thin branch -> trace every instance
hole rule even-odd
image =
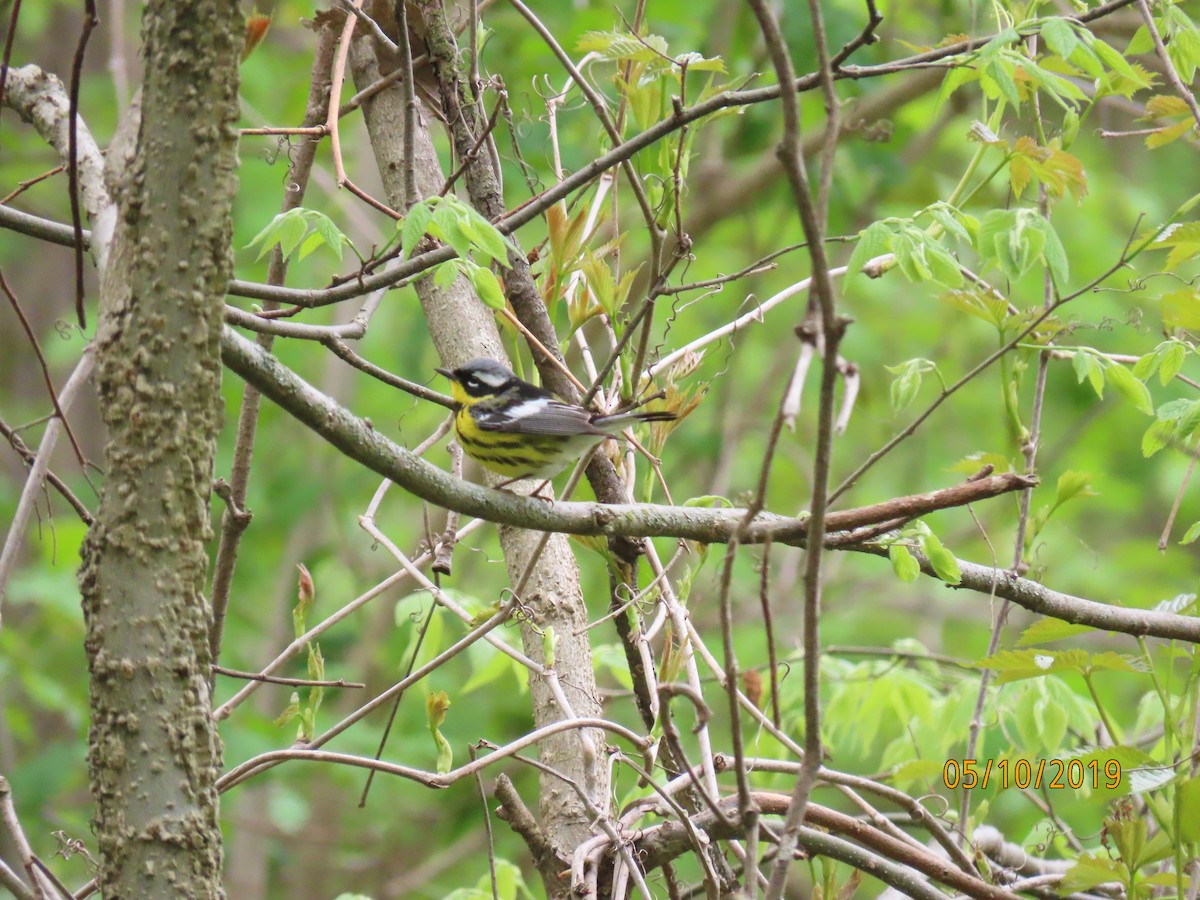
[[[1200,107],[1195,96],[1181,78],[1165,46],[1152,13],[1148,0],[1137,0],[1138,9],[1154,45],[1156,54],[1163,66],[1167,79],[1191,112],[1196,123],[1200,128]]]
[[[340,95],[343,84],[349,47],[355,29],[356,17],[348,14],[339,39],[332,71],[328,114],[324,125],[329,135],[337,186],[345,188],[374,208],[395,220],[403,219],[402,215],[368,194],[352,182],[346,174],[341,149],[339,126],[339,111]],[[343,0],[357,12],[364,0]]]
[[[47,469],[45,478],[71,506],[84,524],[91,526],[93,520],[93,516],[86,506],[55,473]],[[27,465],[32,465],[36,458],[36,454],[28,447],[17,432],[0,419],[0,437],[4,437]]]
[[[211,667],[214,673],[231,677],[247,680],[261,681],[266,683],[295,686],[320,687],[362,689],[366,687],[365,683],[349,682],[343,679],[331,680],[316,680],[278,677],[251,672],[247,672],[213,664]]]
[[[0,289],[9,301],[22,326],[27,338],[37,357],[47,391],[55,411],[55,416],[62,422],[62,426],[67,435],[80,467],[86,470],[87,462],[80,446],[60,405],[50,374],[47,362],[39,342],[16,296],[9,285],[1,269],[0,272]]]
[[[28,840],[17,816],[13,799],[11,786],[7,779],[0,775],[0,823],[13,843],[31,886],[29,895],[40,900],[45,900],[42,881],[34,862],[34,857]]]
[[[541,193],[494,221],[499,231],[510,234],[541,215],[549,207],[589,184],[603,173],[627,160],[685,125],[724,109],[765,103],[780,98],[779,84],[763,88],[726,91],[679,111],[623,142]],[[324,289],[293,289],[231,279],[228,292],[236,296],[313,308],[340,302],[386,287],[391,287],[456,256],[450,247],[441,247],[359,280]],[[841,68],[835,72],[835,79],[866,79],[929,64],[982,47],[995,36],[988,35],[932,50],[885,65]],[[0,206],[0,226],[36,236],[67,246],[73,246],[74,234],[70,227]],[[1084,24],[1102,19],[1136,0],[1112,0],[1076,17],[1076,21]],[[812,91],[821,85],[816,73],[796,78],[795,87],[798,92]]]
[[[55,415],[46,425],[35,458],[27,476],[3,548],[0,552],[0,601],[5,597],[8,579],[15,564],[17,555],[23,542],[28,521],[36,505],[36,498],[49,464],[49,460],[63,425],[63,419]],[[89,380],[95,361],[94,345],[89,344],[84,350],[76,367],[57,398],[59,408],[64,412],[69,409],[78,391]]]
[[[502,773],[496,779],[494,793],[501,805],[497,814],[525,841],[535,866],[546,884],[554,884],[567,862],[558,857],[533,815],[520,797],[508,776]]]
[[[400,570],[344,605],[338,610],[297,637],[260,670],[260,675],[270,675],[305,649],[311,641],[318,637],[368,603],[409,578],[409,572]],[[214,719],[218,721],[228,717],[236,707],[240,705],[261,687],[264,682],[256,680],[250,682],[213,712]],[[463,527],[457,535],[459,540],[483,525],[479,519]],[[431,562],[431,554],[427,552],[413,559],[413,565],[419,567]]]
[[[213,613],[209,636],[211,659],[215,662],[220,659],[224,626],[242,536],[251,521],[251,513],[245,509],[256,437],[261,395],[252,385],[246,385],[239,411],[229,482],[224,496],[228,508],[222,518],[220,538],[214,563],[210,594]],[[310,73],[309,91],[303,120],[306,126],[317,125],[323,113],[333,50],[333,32],[329,26],[319,32]],[[285,183],[287,187],[280,205],[282,213],[300,206],[306,191],[318,144],[316,139],[302,142],[292,159]],[[226,306],[226,321],[253,320],[253,327],[258,330],[257,343],[265,351],[269,351],[273,343],[273,335],[266,323],[271,321]],[[289,263],[277,246],[271,255],[267,279],[270,284],[283,285]],[[368,309],[378,305],[383,295],[377,294],[371,298],[351,324],[361,333],[365,332]],[[274,311],[278,305],[267,300],[266,311]],[[314,326],[290,325],[292,329]]]
[[[65,170],[65,165],[60,164],[35,177],[17,182],[17,186],[11,192],[0,199],[0,205],[6,205],[26,190],[35,185]],[[0,93],[4,87],[0,84]]]
[[[782,896],[793,852],[804,820],[810,792],[821,764],[819,615],[823,583],[822,570],[828,511],[838,347],[846,324],[837,318],[830,268],[823,243],[827,186],[819,190],[815,203],[809,185],[802,148],[800,113],[792,61],[775,17],[764,0],[750,0],[780,84],[784,129],[778,152],[796,204],[812,264],[812,298],[819,313],[820,331],[816,337],[823,355],[809,519],[810,542],[805,556],[804,587],[804,671],[805,749],[801,772],[793,789],[766,897],[775,900]],[[836,104],[831,67],[824,45],[824,28],[817,0],[810,0],[810,16],[817,43],[820,68],[817,76],[825,92],[830,125],[827,129],[822,182],[831,177],[832,152],[836,144]],[[770,459],[769,449],[760,480],[758,506],[763,502]],[[774,435],[781,429],[785,411],[781,405],[774,421]]]
[[[348,754],[309,749],[292,748],[269,751],[255,756],[226,773],[217,782],[217,788],[221,793],[284,761],[307,761],[333,763],[371,769],[409,779],[429,787],[445,788],[523,750],[561,732],[586,729],[600,729],[626,740],[644,754],[651,749],[652,741],[618,723],[598,717],[580,717],[560,720],[531,731],[505,745],[497,747],[495,752],[445,773],[436,773]]]
[[[323,339],[324,345],[337,356],[352,366],[393,387],[398,388],[420,399],[437,404],[453,410],[456,405],[451,398],[421,384],[405,379],[377,366],[356,353],[337,337],[328,337]]]
[[[86,328],[86,319],[84,305],[84,249],[79,191],[79,150],[78,127],[79,94],[86,48],[93,30],[99,23],[95,0],[84,0],[85,14],[83,24],[72,62],[68,114],[68,147],[67,170],[75,260],[76,311],[79,328]]]

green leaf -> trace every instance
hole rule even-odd
[[[1141,794],[1156,790],[1170,783],[1175,778],[1175,770],[1169,766],[1161,766],[1142,769],[1134,769],[1127,771],[1130,794]]]
[[[485,218],[473,209],[469,209],[459,222],[460,226],[472,241],[472,245],[503,266],[509,268],[508,253],[512,248],[501,233]]]
[[[729,499],[723,496],[717,495],[705,495],[691,498],[681,504],[685,507],[699,507],[714,508],[718,507],[729,508],[734,508],[733,502]]]
[[[440,726],[444,723],[447,710],[451,704],[447,692],[439,690],[427,693],[426,704],[426,710],[427,722],[437,750],[437,770],[439,774],[444,774],[450,771],[453,766],[453,752],[449,743],[440,731]]]
[[[1042,37],[1047,47],[1064,60],[1069,59],[1071,55],[1079,45],[1079,41],[1072,27],[1062,18],[1050,18],[1043,22],[1040,31]]]
[[[1055,508],[1078,496],[1095,496],[1096,492],[1091,488],[1092,474],[1068,470],[1060,476],[1057,483],[1056,491]]]
[[[958,211],[944,203],[940,202],[930,207],[929,212],[935,221],[940,225],[947,234],[955,237],[966,243],[971,243],[971,234],[958,218]]]
[[[965,280],[957,261],[947,249],[930,238],[925,237],[927,253],[926,259],[935,282],[950,288],[959,288],[964,284]]]
[[[502,310],[505,306],[505,297],[497,276],[488,269],[482,266],[471,264],[470,269],[471,280],[481,300],[489,307],[496,310]]]
[[[1113,387],[1132,404],[1139,411],[1147,415],[1154,415],[1152,400],[1149,391],[1144,384],[1135,377],[1128,369],[1118,364],[1112,364],[1105,369],[1105,377],[1108,384]]]
[[[1124,883],[1127,879],[1128,871],[1122,864],[1103,856],[1088,854],[1081,854],[1075,863],[1067,872],[1058,886],[1058,890],[1063,895],[1085,891],[1109,882],[1117,882]]]
[[[429,231],[451,245],[460,259],[469,259],[471,254],[472,240],[469,234],[464,230],[463,225],[467,218],[463,205],[458,202],[450,202],[444,197],[442,202],[435,207]]]
[[[1143,435],[1141,443],[1141,449],[1144,457],[1148,458],[1154,455],[1165,447],[1175,431],[1174,423],[1160,419],[1152,423]]]
[[[1110,69],[1128,79],[1142,84],[1147,87],[1144,76],[1131,66],[1124,56],[1114,48],[1101,39],[1093,36],[1094,40],[1090,43],[1090,50]]]
[[[256,259],[260,259],[278,245],[285,260],[290,255],[308,231],[308,225],[305,219],[306,210],[301,207],[276,215],[271,222],[246,246],[251,247],[261,242],[262,246]]]
[[[1200,521],[1192,523],[1179,543],[1182,545],[1186,545],[1195,542],[1198,537],[1200,537]]]
[[[922,537],[922,549],[938,577],[945,582],[953,586],[962,582],[961,570],[955,557],[940,541],[934,534],[930,533]]]
[[[1165,612],[1175,614],[1182,614],[1196,603],[1197,597],[1196,593],[1184,593],[1156,603],[1152,610],[1159,612]]]
[[[1014,76],[1015,70],[1014,64],[1009,59],[997,59],[983,68],[983,79],[985,86],[990,82],[999,96],[1003,96],[1008,103],[1015,108],[1019,108],[1021,104]]]
[[[893,412],[898,413],[907,407],[915,397],[919,390],[922,382],[922,371],[918,360],[913,360],[895,367],[887,367],[890,372],[897,373],[897,377],[892,381],[890,389],[890,397]]]
[[[302,260],[306,258],[315,250],[326,242],[324,238],[320,233],[314,231],[307,234],[299,246],[297,254],[298,259]],[[339,259],[341,258],[341,244],[335,245]]]
[[[1090,626],[1074,624],[1057,619],[1047,617],[1039,620],[1024,631],[1020,636],[1017,642],[1017,646],[1022,647],[1055,641],[1096,630]]]
[[[287,724],[297,718],[300,713],[300,696],[298,692],[293,691],[291,695],[289,703],[278,717],[273,720],[273,725],[280,726]]]
[[[1200,778],[1192,777],[1181,783],[1178,787],[1177,803],[1180,811],[1180,829],[1179,840],[1188,843],[1200,842]]]
[[[871,259],[890,252],[890,245],[892,230],[884,221],[878,221],[873,223],[859,233],[857,242],[854,250],[847,265],[848,272],[853,275],[861,272],[863,265]]]
[[[1170,328],[1181,328],[1187,330],[1200,330],[1200,292],[1190,288],[1184,288],[1165,293],[1161,299],[1161,313],[1164,324]]]
[[[1193,415],[1194,411],[1200,406],[1200,401],[1189,400],[1184,397],[1161,404],[1156,413],[1156,418],[1161,421],[1168,422],[1178,422]]]
[[[413,250],[425,234],[432,219],[433,211],[427,201],[415,205],[410,209],[401,226],[401,245],[405,258],[411,257]]]
[[[901,582],[912,583],[920,576],[920,566],[918,562],[906,546],[895,542],[889,546],[888,553],[894,572]]]
[[[1047,266],[1056,285],[1064,285],[1069,277],[1069,262],[1064,248],[1056,232],[1048,220],[1039,218],[1040,227],[1045,236],[1045,242],[1042,252],[1042,257]]]
[[[457,276],[462,270],[462,262],[459,260],[449,260],[436,266],[433,271],[433,280],[435,286],[443,289],[449,287],[454,281]]]
[[[901,230],[892,236],[891,246],[899,267],[909,282],[918,283],[930,280],[933,274],[926,261],[926,247],[919,239],[920,232],[913,228]]]
[[[315,210],[307,210],[306,217],[315,234],[320,235],[321,239],[335,254],[340,262],[343,254],[343,246],[353,246],[350,240],[327,215]]]
[[[976,69],[968,65],[961,65],[950,70],[943,81],[939,94],[937,107],[939,111],[945,103],[959,88],[965,84],[979,80],[979,74]]]
[[[1085,350],[1076,350],[1072,358],[1072,365],[1080,384],[1087,378],[1099,398],[1103,399],[1103,368],[1096,356]]]
[[[1188,352],[1187,346],[1178,341],[1171,341],[1162,353],[1162,360],[1159,370],[1159,377],[1160,385],[1165,386],[1180,372]]]
[[[992,669],[1002,676],[1009,676],[1004,680],[1013,680],[1042,677],[1053,672],[1069,671],[1082,672],[1087,664],[1088,655],[1084,650],[1050,651],[1021,650],[1023,651],[1003,651],[974,663],[975,667]]]

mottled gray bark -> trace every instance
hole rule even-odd
[[[238,63],[242,40],[242,17],[237,0],[150,0],[143,19],[144,82],[136,141],[110,152],[111,185],[120,215],[108,265],[103,273],[97,338],[97,386],[108,435],[102,500],[84,548],[80,581],[87,627],[86,647],[91,671],[90,780],[96,806],[94,827],[101,856],[100,890],[109,899],[220,898],[221,843],[215,782],[222,759],[208,689],[210,609],[203,594],[207,568],[205,542],[211,535],[208,512],[215,440],[221,419],[219,343],[225,286],[231,273],[231,205],[235,184]]]
[[[555,667],[560,674],[563,692],[577,716],[600,715],[587,635],[575,635],[586,622],[587,612],[580,585],[578,568],[566,536],[552,534],[521,597],[531,617],[521,628],[525,653],[544,662],[542,633],[551,628],[556,636]],[[506,358],[492,314],[477,298],[468,283],[460,278],[447,289],[438,289],[428,277],[415,285],[433,340],[443,363],[454,367],[476,356]],[[402,86],[397,85],[380,92],[364,104],[363,111],[389,203],[400,209],[403,205],[404,98]],[[588,736],[597,754],[588,754],[578,732],[568,732],[548,739],[539,747],[540,760],[586,789],[595,804],[604,809],[608,783],[601,734],[589,730]],[[567,860],[576,846],[592,834],[591,817],[571,787],[555,776],[541,776],[540,823],[555,850]],[[436,194],[445,180],[424,116],[419,116],[414,135],[415,175],[418,197]],[[500,536],[511,581],[520,582],[539,534],[502,526]],[[357,40],[351,52],[351,70],[360,89],[379,76],[378,62],[368,39]],[[564,718],[546,682],[534,677],[531,687],[535,725],[541,726]],[[557,896],[570,886],[565,884],[546,885],[552,896]]]

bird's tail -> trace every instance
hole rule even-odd
[[[672,421],[678,417],[675,413],[664,411],[638,412],[631,411],[598,417],[592,421],[593,426],[600,430],[612,434],[639,422]]]

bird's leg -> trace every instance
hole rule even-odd
[[[551,483],[553,479],[546,479],[540,483],[536,489],[525,496],[532,497],[548,503],[554,503],[553,498],[544,496],[540,493]],[[518,476],[509,479],[495,486],[495,489],[511,493],[515,493],[506,489],[511,485],[529,476]]]

